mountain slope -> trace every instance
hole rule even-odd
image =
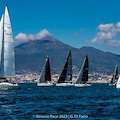
[[[47,55],[50,57],[51,68],[54,73],[60,73],[66,59],[69,49],[73,50],[72,51],[73,65],[80,69],[81,66],[83,61],[86,54],[88,54],[89,59],[90,73],[91,71],[100,72],[105,72],[110,73],[114,71],[114,68],[116,64],[119,66],[120,66],[119,60],[120,62],[120,56],[115,54],[110,53],[101,51],[92,47],[83,47],[79,49],[75,48],[72,47],[59,41],[58,40],[51,37],[47,37],[41,40],[30,41],[26,43],[24,43],[16,47],[15,46],[16,58],[16,69],[19,70],[19,71],[24,69],[28,71],[34,71],[39,72],[42,68]]]

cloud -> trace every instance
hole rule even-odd
[[[48,31],[49,30],[44,29],[38,33],[34,35],[35,34],[28,34],[28,35],[24,33],[20,33],[16,36],[15,36],[14,40],[15,38],[15,45],[16,45],[26,42],[33,40],[40,40],[46,37],[51,36],[53,35]]]
[[[115,24],[114,23],[106,24],[100,24],[97,28],[99,31],[93,39],[89,41],[86,41],[90,44],[93,43],[97,42],[96,43],[104,45],[109,46],[115,47],[120,46],[120,40],[116,40],[117,34],[120,33],[120,22],[119,22]]]

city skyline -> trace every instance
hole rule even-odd
[[[57,39],[71,46],[76,48],[80,48],[83,46],[91,46],[101,50],[110,52],[118,54],[120,54],[120,49],[119,51],[120,43],[120,19],[119,12],[120,10],[119,5],[120,1],[117,0],[113,1],[108,1],[100,0],[102,1],[91,0],[93,1],[85,0],[86,1],[78,0],[74,0],[68,1],[69,0],[62,1],[64,0],[58,1],[54,0],[48,1],[50,0],[41,1],[43,0],[29,0],[31,1],[25,0],[27,1],[20,0],[14,1],[16,0],[10,1],[6,0],[5,2],[7,3],[12,25],[13,33],[13,37],[15,38],[15,42],[18,43],[25,42],[29,40],[32,40],[41,39],[46,36],[52,36]],[[0,1],[0,5],[1,9],[0,12],[0,16],[3,14],[4,8],[5,3],[2,1]]]

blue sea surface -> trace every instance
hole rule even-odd
[[[21,84],[21,88],[19,89],[1,89],[0,92],[0,120],[20,120],[49,119],[61,119],[65,120],[70,119],[74,120],[73,119],[77,120],[82,119],[88,119],[93,120],[97,119],[102,120],[115,120],[120,119],[120,90],[115,88],[115,86],[110,86],[107,84],[94,84],[90,87],[88,87],[78,88],[73,86],[65,87],[58,87],[54,86],[46,87],[39,87],[34,83],[23,83],[25,84]]]

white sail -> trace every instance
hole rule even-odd
[[[11,25],[9,16],[7,6],[5,6],[5,9],[3,17],[3,31],[2,40],[2,44],[1,59],[1,64],[0,68],[1,66],[0,73],[0,78],[13,77],[15,77],[15,60],[14,51],[14,47],[13,38]]]
[[[116,88],[120,88],[120,76],[119,76],[116,86]]]
[[[118,84],[120,84],[120,75],[117,83]]]

